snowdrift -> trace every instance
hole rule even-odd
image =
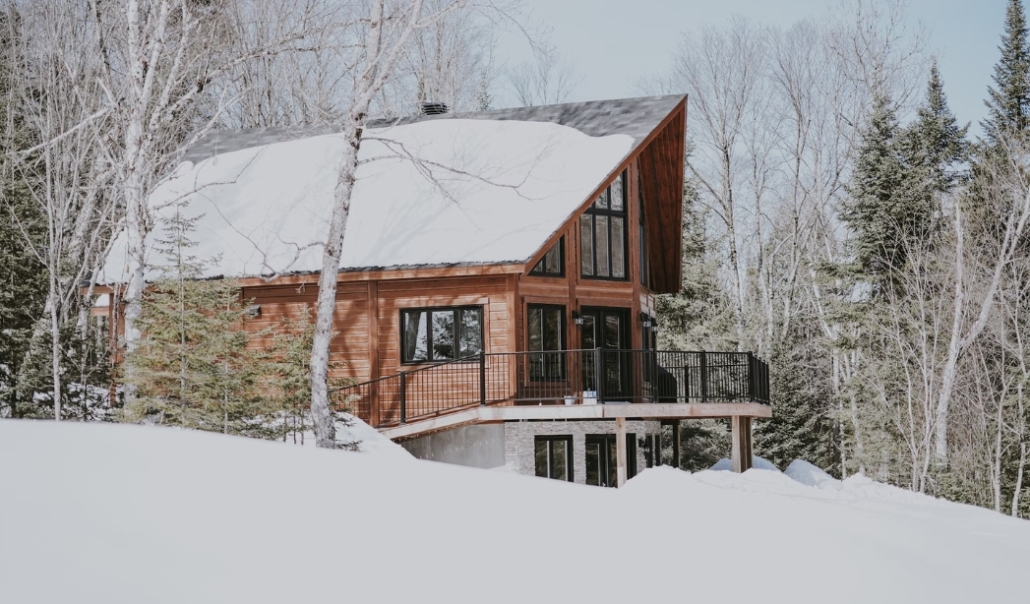
[[[1030,562],[1030,524],[983,510],[916,495],[863,479],[848,479],[832,490],[808,486],[783,473],[756,469],[743,474],[707,471],[692,475],[668,468],[646,470],[619,491],[420,461],[392,454],[339,452],[154,427],[9,421],[0,423],[0,601],[15,602],[404,602],[932,602],[1025,601],[1023,578]]]

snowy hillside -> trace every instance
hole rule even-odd
[[[1030,524],[986,511],[923,497],[858,478],[839,483],[800,463],[787,474],[771,471],[686,473],[664,468],[645,471],[619,491],[413,460],[397,454],[335,452],[208,434],[137,426],[0,421],[0,576],[0,601],[9,602],[516,602],[1025,602],[1023,578],[1030,565]]]

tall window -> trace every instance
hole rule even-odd
[[[403,310],[401,314],[402,350],[402,363],[412,363],[437,362],[470,357],[480,354],[483,349],[483,334],[482,307],[461,307],[459,308],[439,308]]]
[[[565,376],[565,360],[563,351],[565,350],[565,307],[548,305],[528,305],[527,348],[530,353],[530,380],[537,381],[564,380]]]
[[[572,437],[567,435],[561,436],[536,436],[534,441],[535,453],[536,476],[569,481],[573,481],[572,454]]]
[[[624,280],[627,276],[626,249],[626,174],[624,171],[598,198],[580,219],[581,273],[583,277]]]
[[[530,272],[531,275],[542,276],[553,276],[560,277],[564,276],[564,237],[561,237],[558,242],[551,247],[545,254],[543,258],[536,264]]]

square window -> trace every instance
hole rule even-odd
[[[463,307],[461,308],[440,308],[405,310],[401,312],[401,339],[402,363],[408,364],[430,362],[440,362],[475,356],[483,352],[483,323],[481,307]]]

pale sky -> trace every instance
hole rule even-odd
[[[743,15],[760,24],[787,25],[801,18],[818,18],[827,14],[829,2],[822,0],[525,0],[535,16],[553,27],[553,40],[564,58],[571,62],[581,80],[569,100],[574,101],[638,96],[641,92],[637,84],[641,77],[663,71],[682,34],[704,24],[724,25],[734,15]],[[973,132],[980,132],[977,123],[986,115],[983,104],[993,67],[999,56],[998,47],[1003,27],[1006,0],[910,0],[910,16],[927,31],[929,47],[938,57],[950,104],[961,123],[973,122]],[[509,47],[508,52],[517,56],[519,52]]]

